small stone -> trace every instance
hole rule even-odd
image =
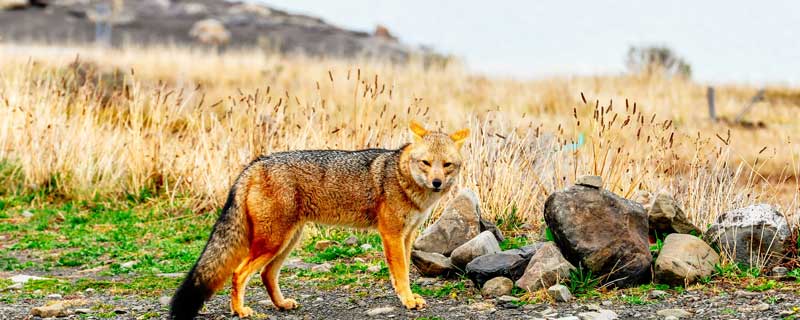
[[[356,246],[358,243],[358,238],[354,236],[349,236],[344,242],[345,245],[350,246]]]
[[[678,318],[688,318],[694,315],[690,312],[683,309],[679,309],[675,308],[676,309],[664,309],[657,311],[657,315],[664,317],[672,316]]]
[[[158,277],[171,278],[181,278],[185,277],[186,273],[178,272],[176,273],[161,273],[157,274]]]
[[[48,306],[35,307],[31,309],[31,315],[36,316],[43,318],[60,317],[68,316],[70,314],[66,307],[63,303],[59,302]]]
[[[487,302],[477,302],[472,304],[467,307],[471,310],[476,311],[494,311],[495,309],[495,305],[491,303]]]
[[[677,320],[680,318],[673,316],[668,316],[663,319],[665,320]]]
[[[171,297],[167,296],[163,296],[159,298],[159,303],[163,306],[169,306],[171,301]]]
[[[413,250],[411,254],[411,262],[423,276],[436,276],[448,274],[453,268],[450,258],[438,253],[425,252],[416,250]]]
[[[352,260],[355,262],[360,263],[366,263],[366,260],[360,257],[356,257]]]
[[[571,300],[572,296],[569,290],[566,286],[559,284],[551,286],[547,289],[548,295],[549,295],[559,302],[568,302]]]
[[[508,295],[504,295],[497,298],[498,302],[507,303],[520,301],[520,298]]]
[[[310,269],[314,266],[314,264],[305,262],[303,261],[299,258],[293,258],[295,259],[290,259],[284,263],[283,267],[289,269],[309,270]]]
[[[381,307],[370,309],[365,313],[369,316],[375,317],[374,316],[382,315],[393,312],[395,311],[395,307],[387,306],[385,307]]]
[[[19,283],[23,284],[26,283],[31,280],[49,280],[51,279],[36,276],[24,275],[16,275],[9,278],[12,282],[13,283]]]
[[[314,300],[317,302],[321,302],[324,301],[324,298],[320,297],[318,297]]]
[[[494,235],[489,231],[485,231],[453,250],[450,258],[453,265],[458,268],[463,270],[467,264],[476,258],[481,256],[500,252],[501,249]]]
[[[380,272],[382,268],[381,267],[380,265],[372,265],[367,268],[366,271],[370,273],[376,273]]]
[[[513,281],[511,279],[504,277],[496,277],[486,282],[481,290],[482,296],[493,297],[498,297],[510,294],[514,285]]]
[[[418,277],[415,282],[421,286],[429,286],[435,284],[437,281],[437,279],[432,277]]]
[[[372,245],[368,243],[365,243],[361,245],[360,248],[365,251],[369,251],[369,250],[373,249],[373,247]]]
[[[13,284],[8,286],[3,289],[2,291],[18,290],[23,288],[25,286],[21,283],[15,283]]]
[[[73,311],[77,314],[91,314],[92,312],[92,310],[87,308],[78,308]]]
[[[761,312],[766,311],[770,309],[770,305],[762,302],[752,307],[751,310],[755,312]]]
[[[756,292],[753,292],[741,290],[736,290],[733,294],[740,297],[751,298],[760,296],[760,294]]]
[[[601,302],[602,306],[606,306],[606,307],[614,305],[613,304],[613,302],[609,300],[605,300]]]
[[[84,293],[90,294],[95,292],[95,289],[91,288],[88,288],[84,290],[86,292]]]
[[[46,296],[47,299],[59,300],[63,299],[62,295],[60,294],[51,294]]]
[[[649,297],[652,299],[659,299],[668,295],[668,293],[664,291],[660,290],[653,290],[649,293]]]
[[[785,267],[779,266],[775,266],[771,271],[771,275],[775,277],[782,278],[786,276],[788,274],[789,270]]]
[[[582,176],[577,179],[575,184],[589,187],[598,188],[602,188],[603,182],[601,176],[586,175]]]
[[[311,270],[313,272],[330,272],[332,265],[326,262],[312,267]]]
[[[264,300],[259,300],[257,303],[260,305],[266,306],[270,306],[273,305],[271,300],[269,299],[262,299]]]
[[[34,216],[34,214],[30,211],[26,210],[21,213],[21,215],[25,218],[30,218]]]
[[[601,310],[589,312],[579,313],[578,316],[581,320],[610,320],[617,319],[618,315],[614,312],[610,310]]]
[[[326,249],[334,245],[335,243],[334,241],[328,240],[322,240],[317,242],[316,241],[315,247],[314,245],[315,250],[321,251]]]
[[[120,264],[120,267],[123,269],[129,269],[133,267],[139,261],[131,261],[127,262]]]

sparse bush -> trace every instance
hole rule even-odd
[[[634,73],[639,73],[650,74],[657,73],[678,76],[682,76],[687,78],[691,77],[691,65],[669,48],[664,46],[640,46],[642,47],[633,46],[628,49],[626,63],[629,70]]]

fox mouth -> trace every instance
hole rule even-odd
[[[433,191],[438,193],[439,192],[443,191],[442,190],[442,188],[432,188]]]

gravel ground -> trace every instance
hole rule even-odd
[[[378,283],[371,287],[360,287],[354,288],[346,286],[325,290],[309,285],[300,285],[284,288],[285,296],[295,298],[302,305],[299,309],[287,312],[281,312],[273,309],[264,289],[257,282],[248,289],[246,303],[256,311],[255,319],[362,319],[366,318],[385,319],[389,318],[404,319],[526,319],[570,317],[595,310],[609,310],[614,312],[622,319],[662,319],[666,317],[657,313],[666,309],[681,309],[691,314],[688,318],[707,319],[793,319],[793,310],[800,306],[800,286],[793,282],[782,282],[779,289],[774,289],[763,292],[749,292],[735,286],[719,284],[699,289],[692,289],[679,293],[672,292],[660,297],[645,297],[643,302],[627,302],[621,292],[596,298],[575,300],[569,303],[547,303],[518,305],[497,299],[482,299],[472,288],[455,297],[427,298],[428,304],[426,309],[419,311],[410,311],[403,308],[387,283]],[[132,319],[165,318],[165,297],[112,296],[100,290],[85,292],[63,297],[64,300],[85,299],[87,304],[67,308],[72,314],[67,319],[112,318],[121,319]],[[44,305],[51,299],[37,299],[21,297],[15,301],[0,301],[0,319],[39,319],[31,315],[31,308]],[[212,297],[199,319],[227,319],[234,318],[229,311],[229,298],[226,293]],[[102,305],[107,311],[103,314],[97,313],[97,305]]]

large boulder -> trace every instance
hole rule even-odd
[[[649,280],[652,257],[649,251],[647,215],[641,205],[604,190],[589,186],[576,185],[550,195],[545,204],[544,217],[557,245],[566,259],[575,266],[590,269],[594,275],[603,276],[605,282],[624,287],[640,283]]]
[[[649,229],[660,234],[667,234],[676,233],[700,235],[701,231],[691,222],[672,196],[666,193],[658,193],[655,197],[649,207],[648,213]]]
[[[517,286],[530,292],[534,292],[542,288],[546,288],[556,284],[563,279],[569,279],[570,272],[576,268],[566,260],[556,246],[551,242],[547,242],[542,245],[531,258],[526,268],[524,273],[516,282]]]
[[[451,254],[453,250],[465,243],[476,236],[481,232],[480,220],[479,203],[477,196],[470,190],[464,189],[455,198],[448,203],[444,211],[437,221],[426,228],[416,240],[413,246],[414,250],[437,253],[447,256]]]
[[[430,277],[449,274],[453,269],[450,258],[438,253],[432,253],[415,250],[413,250],[411,254],[411,261],[422,275]]]
[[[657,282],[672,285],[688,285],[703,277],[710,276],[713,272],[716,264],[718,264],[720,257],[708,244],[699,238],[691,235],[674,233],[667,236],[664,241],[663,246],[655,262],[655,277]]]
[[[478,287],[482,287],[487,280],[498,277],[505,277],[514,280],[518,279],[523,275],[531,257],[541,245],[541,242],[533,245],[527,246],[522,248],[509,250],[497,253],[484,255],[476,258],[471,261],[466,265],[465,270],[466,276],[474,282]]]
[[[754,266],[761,267],[768,264],[778,262],[785,253],[785,244],[791,233],[785,216],[772,206],[767,204],[758,204],[726,212],[719,216],[706,233],[707,240],[716,244],[721,251],[736,262],[749,267]]]
[[[0,10],[4,10],[21,9],[26,7],[30,5],[28,0],[0,0]]]
[[[474,259],[481,256],[489,254],[497,253],[501,251],[499,244],[493,234],[489,231],[484,231],[474,238],[468,241],[454,250],[450,256],[452,264],[457,268],[464,271],[465,266]]]

